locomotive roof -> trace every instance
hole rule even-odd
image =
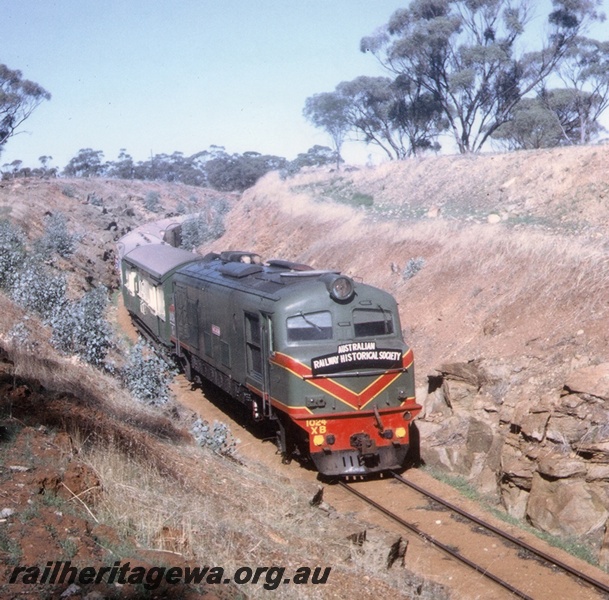
[[[154,278],[161,280],[169,273],[178,267],[190,262],[202,259],[202,257],[184,249],[176,248],[167,244],[145,244],[135,248],[123,257],[123,261],[130,263],[144,270]]]
[[[322,275],[330,273],[339,274],[339,271],[325,270],[313,270],[311,266],[278,259],[272,259],[263,264],[257,255],[243,252],[211,254],[197,262],[185,265],[177,271],[176,275],[188,276],[201,281],[211,282],[223,286],[246,291],[276,300],[282,295],[282,291],[295,285],[316,280]]]

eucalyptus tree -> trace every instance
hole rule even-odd
[[[308,149],[306,153],[299,153],[296,158],[288,163],[283,171],[283,175],[292,175],[298,172],[305,167],[320,167],[337,164],[342,161],[337,152],[331,148],[326,146],[315,145]]]
[[[21,71],[8,68],[5,64],[0,64],[0,152],[9,138],[13,136],[21,125],[44,100],[50,100],[51,96],[46,90],[36,83],[23,78]]]
[[[437,140],[438,136],[448,128],[449,124],[443,113],[441,104],[436,95],[429,92],[418,82],[398,75],[392,85],[396,95],[396,99],[390,113],[394,125],[401,130],[408,141],[408,155],[415,155],[427,150],[440,150],[440,145]]]
[[[542,37],[541,48],[526,52],[520,49],[522,37],[532,17],[532,0],[413,0],[408,7],[395,11],[386,25],[361,40],[360,49],[373,54],[389,71],[426,89],[441,106],[459,151],[465,153],[478,151],[499,126],[510,118],[510,112],[522,97],[534,90],[556,69],[561,60],[591,22],[602,17],[597,11],[602,0],[553,0],[546,31]]]
[[[392,80],[387,77],[380,77],[360,76],[353,80],[340,83],[336,88],[336,93],[347,100],[347,117],[353,131],[364,141],[378,146],[387,154],[390,159],[399,159],[404,158],[408,155],[407,143],[404,139],[403,132],[395,127],[392,114],[396,99],[392,85]]]
[[[510,150],[545,148],[559,146],[564,140],[564,129],[556,112],[548,106],[548,98],[533,97],[520,100],[512,110],[510,119],[498,127],[491,137]]]
[[[335,152],[336,165],[337,171],[342,161],[341,153],[341,149],[348,131],[351,127],[348,116],[348,99],[336,93],[328,92],[313,95],[306,99],[303,113],[306,119],[310,121],[313,125],[326,131],[332,140],[333,148]]]
[[[119,151],[118,160],[107,164],[107,175],[112,178],[127,179],[133,179],[135,176],[135,165],[132,156],[128,153],[126,149],[122,148]]]
[[[220,191],[243,191],[252,186],[262,177],[271,171],[284,169],[287,164],[286,158],[270,155],[263,155],[257,152],[249,151],[242,154],[234,154],[230,155],[224,152],[219,153],[213,158],[205,163],[208,183],[213,188]]]
[[[564,101],[564,108],[572,118],[566,122],[572,122],[571,132],[577,129],[578,135],[577,139],[566,130],[565,135],[574,143],[584,144],[589,142],[603,129],[599,122],[599,118],[609,104],[609,42],[585,38],[581,38],[567,52],[558,72],[561,79],[566,87],[562,92],[562,97]]]
[[[74,177],[95,177],[102,176],[106,170],[108,164],[102,163],[103,151],[99,150],[94,150],[90,148],[79,149],[78,154],[69,161],[63,171],[63,176]]]
[[[446,126],[440,108],[434,96],[412,80],[399,76],[394,80],[388,77],[361,76],[349,82],[343,82],[337,85],[335,93],[347,99],[347,118],[353,131],[367,143],[376,145],[382,149],[390,159],[403,159],[425,150],[439,146],[436,141],[439,134]]]

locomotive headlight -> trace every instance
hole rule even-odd
[[[352,280],[344,276],[337,276],[331,284],[330,289],[330,293],[333,299],[340,301],[345,301],[349,299],[353,294],[354,288]]]
[[[324,437],[325,436],[317,434],[319,435],[315,435],[313,439],[313,442],[315,446],[319,446],[323,445],[324,441]]]
[[[398,427],[395,432],[396,438],[404,438],[406,435],[406,429],[403,427]]]
[[[347,302],[351,300],[355,293],[355,290],[353,280],[344,275],[341,275],[335,272],[329,272],[323,274],[320,278],[325,284],[332,299],[337,302]]]

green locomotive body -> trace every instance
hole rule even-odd
[[[360,475],[401,468],[409,449],[409,427],[421,408],[415,401],[413,356],[402,337],[397,304],[390,294],[332,271],[317,271],[308,266],[281,260],[262,262],[256,254],[232,251],[200,257],[173,254],[156,270],[158,285],[165,303],[164,321],[155,328],[139,302],[126,297],[126,304],[138,324],[143,324],[178,359],[189,379],[204,378],[216,384],[237,400],[249,406],[254,419],[271,419],[277,423],[280,447],[286,458],[295,451],[310,456],[319,472],[328,476]],[[123,259],[123,287],[128,287],[129,273],[138,258],[138,269],[146,271],[145,261],[130,252]],[[150,255],[150,261],[157,263],[160,257]]]

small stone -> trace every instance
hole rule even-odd
[[[80,593],[81,589],[80,587],[75,584],[70,584],[66,590],[62,593],[60,597],[63,598],[67,598],[75,595]]]
[[[16,465],[13,465],[9,466],[9,469],[14,472],[27,472],[31,469],[30,468],[26,466]]]

